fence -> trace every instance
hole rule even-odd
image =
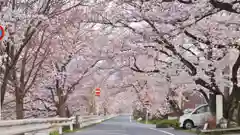
[[[115,117],[117,115],[101,116],[91,115],[93,116],[77,116],[69,118],[56,118],[58,117],[52,118],[46,118],[32,119],[12,120],[6,120],[0,121],[0,134],[3,135],[15,135],[25,133],[25,135],[49,135],[50,132],[56,130],[58,130],[59,134],[62,134],[63,132],[63,126],[69,126],[71,131],[72,129],[73,131],[73,127],[75,124],[76,128],[81,128],[94,124],[98,123],[111,118]]]

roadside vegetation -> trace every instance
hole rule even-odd
[[[139,122],[142,123],[147,124],[153,124],[156,125],[156,128],[169,128],[171,127],[175,129],[180,129],[180,122],[179,124],[178,119],[168,120],[166,116],[165,117],[153,115],[147,122],[147,123],[146,122],[146,114],[145,116],[144,112],[139,111],[135,111],[134,115],[133,113],[133,118]]]
[[[80,130],[80,128],[74,128],[72,132],[69,127],[70,126],[67,126],[63,128],[63,133],[68,133],[75,132]],[[60,135],[58,131],[54,131],[49,134],[50,135]]]

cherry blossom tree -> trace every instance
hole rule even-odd
[[[228,61],[231,47],[238,48],[235,42],[239,37],[239,31],[237,27],[238,23],[235,21],[240,18],[238,17],[239,2],[235,0],[226,2],[226,1],[211,0],[195,1],[176,0],[168,1],[162,0],[164,1],[111,1],[110,3],[104,2],[99,5],[102,9],[101,11],[97,10],[93,7],[91,8],[97,15],[93,18],[89,17],[88,21],[90,21],[114,28],[121,28],[131,33],[131,38],[130,42],[132,48],[134,44],[140,48],[151,49],[156,52],[160,53],[157,60],[161,60],[160,64],[164,63],[173,64],[169,60],[178,64],[178,67],[170,66],[167,68],[175,68],[174,70],[180,73],[184,80],[192,81],[191,88],[189,89],[195,89],[202,93],[202,94],[210,104],[210,101],[206,95],[209,93],[213,93],[213,95],[223,95],[223,82],[227,82],[223,78],[222,73],[226,66],[232,66],[232,80],[227,80],[228,83],[233,85],[231,94],[229,98],[224,97],[225,108],[224,117],[232,119],[231,112],[236,109],[238,98],[234,96],[238,88],[236,84],[238,67],[237,60]],[[155,66],[150,70],[144,70],[136,64],[134,64],[133,70],[137,72],[146,73],[160,73],[163,71]],[[213,103],[210,106],[213,113],[215,113]],[[163,61],[166,57],[168,61]],[[185,73],[181,71],[186,71]]]
[[[25,101],[24,100],[26,95],[36,85],[37,79],[40,76],[44,61],[45,61],[50,52],[49,47],[46,43],[44,47],[43,35],[44,37],[44,31],[41,35],[42,38],[40,39],[39,44],[38,46],[33,46],[37,44],[36,39],[35,42],[30,41],[29,46],[25,49],[24,50],[23,56],[17,61],[21,63],[20,64],[16,63],[16,68],[12,70],[11,77],[10,75],[11,79],[10,80],[14,88],[13,94],[14,93],[15,94],[16,104],[16,119],[20,119],[24,118],[24,102],[27,102]]]
[[[50,0],[36,1],[24,1],[9,0],[1,2],[0,7],[1,21],[1,25],[4,25],[6,35],[2,41],[0,42],[1,46],[1,106],[3,105],[6,94],[8,90],[14,89],[16,100],[16,108],[17,118],[23,118],[23,106],[24,98],[26,94],[34,85],[38,77],[40,69],[42,68],[42,65],[49,51],[47,51],[44,43],[42,43],[41,36],[42,31],[46,30],[46,25],[49,25],[49,21],[55,17],[60,15],[74,8],[83,4],[82,2],[76,2],[62,1],[54,2]],[[30,54],[36,52],[34,56],[30,56]],[[24,69],[27,67],[32,67],[29,69]],[[36,58],[40,56],[42,57],[40,59]]]
[[[47,111],[48,115],[58,115],[62,117],[67,116],[65,109],[69,110],[72,101],[70,97],[79,98],[79,103],[88,108],[89,112],[96,112],[96,107],[93,90],[97,87],[103,88],[103,96],[98,99],[103,106],[103,110],[112,112],[118,110],[124,110],[119,105],[125,101],[134,102],[124,96],[130,93],[134,93],[136,101],[136,107],[144,108],[143,93],[148,92],[153,98],[154,105],[153,110],[157,111],[159,107],[164,108],[160,103],[165,101],[166,95],[168,103],[165,107],[172,107],[176,112],[181,112],[181,108],[175,100],[171,93],[180,93],[184,90],[200,92],[209,104],[213,114],[215,113],[213,100],[215,95],[224,95],[224,116],[233,120],[233,112],[237,111],[239,96],[238,91],[239,46],[236,42],[239,38],[239,2],[235,0],[226,1],[222,0],[203,0],[199,1],[187,0],[158,0],[144,1],[140,0],[130,1],[102,1],[90,2],[61,0],[56,2],[51,0],[35,1],[20,1],[10,0],[0,4],[1,22],[5,27],[7,36],[0,42],[1,70],[1,104],[5,99],[7,94],[12,92],[16,97],[16,109],[21,111],[16,118],[23,118],[23,103],[26,95],[31,93],[36,103],[43,105],[42,110],[33,103],[31,109],[39,111]],[[224,87],[231,88],[230,94],[224,94]],[[42,39],[44,33],[50,35],[43,44]],[[43,98],[38,96],[44,94]],[[163,112],[169,111],[165,108]],[[31,56],[32,52],[36,55]]]

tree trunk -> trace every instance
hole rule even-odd
[[[238,111],[237,116],[237,122],[239,126],[240,124],[240,103],[238,101],[238,104],[237,113]]]
[[[4,102],[5,95],[7,87],[9,76],[8,69],[4,75],[4,77],[2,81],[1,90],[1,108]]]
[[[216,95],[214,94],[209,94],[209,104],[210,110],[213,116],[216,116]]]
[[[25,97],[23,97],[20,89],[18,88],[15,89],[16,104],[16,119],[23,119],[24,117],[24,109],[23,104],[24,106],[24,100],[23,102],[24,98]]]
[[[63,105],[61,105],[58,107],[58,111],[59,117],[66,117],[66,113],[65,108]]]
[[[65,103],[63,101],[59,100],[59,104],[57,109],[59,117],[66,117]]]
[[[95,109],[94,105],[91,105],[89,109],[89,114],[94,114],[95,113]]]
[[[237,122],[238,122],[239,125],[240,123],[238,120],[240,119],[240,118],[237,117],[240,115],[234,116],[234,112],[238,107],[238,106],[240,99],[240,88],[236,85],[234,85],[232,91],[232,92],[229,98],[228,105],[228,109],[223,113],[227,113],[228,115],[228,119],[233,120]],[[235,117],[237,118],[234,118]]]
[[[66,115],[69,119],[71,117],[71,113],[68,107],[68,106],[65,107]]]
[[[227,86],[225,86],[224,89],[224,93],[223,108],[223,117],[227,119],[228,119],[229,106],[231,102],[230,101],[230,97],[229,92],[230,88]]]
[[[23,119],[24,117],[24,96],[22,94],[20,89],[18,88],[16,88],[15,91],[16,105],[16,119]],[[22,134],[17,134],[20,135],[24,135],[24,133]]]
[[[104,107],[104,116],[108,115],[107,114],[107,108]]]

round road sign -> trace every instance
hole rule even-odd
[[[2,40],[4,36],[5,32],[3,26],[0,25],[0,40]]]

